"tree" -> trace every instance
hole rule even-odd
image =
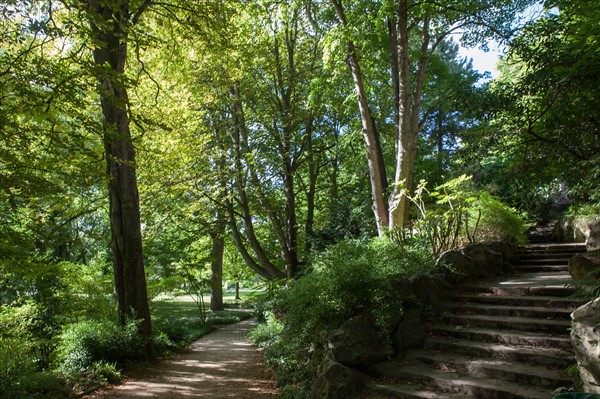
[[[146,0],[131,10],[129,0],[106,2],[89,0],[82,8],[90,27],[90,38],[93,49],[94,66],[92,70],[97,80],[104,125],[103,139],[106,159],[111,230],[111,244],[115,285],[119,314],[119,321],[123,325],[130,319],[141,319],[140,332],[146,341],[146,357],[151,360],[156,358],[152,337],[152,331],[143,258],[138,189],[137,185],[135,153],[127,108],[129,103],[125,78],[125,70],[128,52],[129,36],[131,29],[151,2]]]
[[[497,1],[473,2],[455,1],[440,3],[429,1],[364,2],[356,1],[344,5],[339,0],[329,0],[343,30],[346,60],[353,77],[358,100],[368,158],[373,197],[373,207],[380,236],[389,228],[405,227],[409,221],[407,193],[412,192],[419,130],[421,126],[423,93],[427,79],[427,68],[432,56],[443,41],[452,34],[463,31],[463,42],[473,44],[485,37],[499,37],[507,40],[513,29],[512,24],[516,15],[528,5],[528,1]],[[390,73],[393,108],[395,155],[395,172],[390,195],[386,201],[388,183],[385,174],[385,168],[381,166],[382,160],[380,138],[375,127],[365,82],[367,78],[360,68],[361,62],[366,63],[361,51],[386,45],[381,35],[375,37],[376,41],[365,45],[364,38],[352,32],[381,31],[382,26],[387,30],[387,44],[389,51],[389,62],[387,69]]]
[[[536,206],[548,200],[548,194],[562,183],[570,186],[572,197],[584,200],[598,199],[597,183],[600,147],[597,101],[599,96],[598,63],[600,58],[596,44],[600,33],[598,27],[600,7],[594,2],[559,1],[546,3],[546,15],[528,24],[510,44],[508,53],[500,65],[501,75],[486,88],[487,99],[481,118],[484,123],[471,136],[465,149],[465,158],[471,154],[469,163],[477,168],[480,181],[497,184],[512,202],[536,212]]]
[[[228,92],[230,99],[229,115],[231,122],[229,127],[232,171],[232,187],[227,203],[230,230],[235,243],[247,264],[264,278],[271,279],[295,276],[300,269],[305,245],[300,227],[303,221],[308,235],[312,234],[316,184],[318,171],[314,164],[314,149],[313,145],[315,116],[307,100],[310,95],[311,81],[319,69],[319,42],[309,34],[309,24],[296,1],[289,4],[251,5],[248,9],[255,12],[266,21],[250,20],[248,38],[252,34],[254,59],[245,62],[240,79],[232,79]],[[301,186],[303,169],[309,181]],[[306,214],[300,214],[301,200],[305,206]],[[235,75],[233,70],[227,74]]]
[[[481,94],[476,84],[482,75],[473,70],[471,60],[461,59],[458,52],[459,46],[452,41],[443,41],[440,45],[437,52],[432,55],[427,72],[429,76],[423,95],[423,108],[417,158],[415,168],[416,181],[424,180],[433,187],[443,184],[451,178],[465,172],[455,170],[453,162],[456,152],[461,146],[460,142],[463,132],[478,123],[474,117]]]

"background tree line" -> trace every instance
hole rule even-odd
[[[210,291],[214,311],[223,308],[222,289],[225,282],[291,279],[310,272],[313,257],[342,239],[432,232],[440,214],[448,220],[448,206],[479,206],[469,214],[501,205],[480,202],[482,190],[535,219],[539,207],[562,183],[578,201],[597,204],[598,150],[598,6],[592,2],[548,1],[541,16],[533,21],[520,21],[530,1],[477,2],[383,1],[196,2],[137,0],[81,1],[8,1],[0,5],[0,230],[0,307],[3,323],[2,340],[27,338],[36,370],[52,370],[65,325],[95,318],[113,318],[125,327],[133,320],[142,358],[154,359],[157,329],[152,327],[150,299],[181,286],[191,276]],[[463,45],[484,45],[491,38],[508,43],[509,51],[500,64],[500,78],[485,81],[458,52],[457,32]]]

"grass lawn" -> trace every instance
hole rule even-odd
[[[205,297],[206,320],[204,324],[197,303],[188,295],[161,296],[152,302],[151,307],[153,327],[158,351],[164,353],[172,352],[184,347],[195,340],[223,325],[234,323],[252,317],[252,309],[247,304],[247,299],[256,291],[244,290],[239,293],[243,301],[236,301],[233,295],[224,292],[225,311],[210,311],[210,296]]]

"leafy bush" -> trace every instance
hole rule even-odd
[[[65,398],[69,396],[69,391],[66,384],[62,379],[61,376],[51,372],[40,372],[38,366],[39,361],[34,345],[25,338],[5,337],[0,337],[0,397],[4,399],[41,398]]]
[[[157,351],[161,353],[172,351],[186,345],[213,330],[212,326],[202,322],[196,317],[178,317],[180,318],[158,319],[154,322],[155,335],[155,343]]]
[[[486,192],[480,192],[478,200],[475,204],[475,209],[481,212],[481,217],[479,227],[479,231],[476,237],[476,241],[483,241],[493,239],[498,239],[513,240],[523,244],[526,240],[525,229],[525,222],[515,209],[509,207],[497,198]]]
[[[15,338],[4,338],[0,337],[0,398],[9,397],[13,394],[20,392],[23,386],[30,377],[36,370],[36,359],[30,345],[26,340]]]
[[[427,273],[434,273],[434,260],[426,251],[417,246],[400,246],[387,239],[375,239],[370,241],[354,240],[345,240],[332,247],[316,258],[305,275],[292,282],[280,291],[271,314],[267,313],[267,324],[254,331],[251,336],[256,343],[269,344],[265,352],[268,363],[275,369],[280,385],[305,386],[314,378],[317,368],[327,354],[327,339],[332,331],[354,315],[371,314],[382,331],[386,329],[391,315],[402,310],[405,305],[415,300],[392,288],[394,282]],[[302,395],[294,390],[294,396]]]
[[[432,253],[436,256],[449,249],[460,247],[468,242],[478,242],[495,239],[513,240],[519,242],[525,242],[525,224],[523,219],[516,210],[509,207],[498,198],[484,191],[476,189],[469,176],[464,175],[438,186],[433,192],[428,191],[424,181],[420,182],[411,200],[417,213],[414,217],[412,228],[405,231],[393,232],[394,238],[401,241],[409,238],[424,241],[430,248]]]
[[[584,203],[573,205],[568,209],[567,216],[574,219],[594,217],[600,217],[600,202],[590,202],[588,203]]]
[[[283,330],[283,324],[275,316],[271,311],[265,312],[265,322],[260,324],[250,332],[249,337],[248,337],[250,341],[260,348],[272,346],[276,342]]]
[[[78,375],[75,385],[79,390],[84,390],[88,387],[93,386],[111,384],[118,384],[121,380],[121,374],[117,369],[116,363],[110,363],[103,361],[96,361],[86,371]]]
[[[187,300],[182,300],[175,298],[156,300],[152,305],[152,312],[154,335],[154,341],[156,349],[159,355],[163,354],[167,354],[185,346],[191,342],[214,330],[216,325],[220,325],[234,323],[243,319],[250,317],[250,313],[245,311],[235,310],[227,310],[210,312],[203,323],[202,316],[199,312],[196,304]]]
[[[100,321],[90,320],[79,322],[66,326],[60,338],[60,343],[56,351],[56,361],[58,368],[68,375],[73,375],[90,369],[96,362],[103,361],[110,363],[121,363],[129,359],[140,359],[143,353],[142,348],[143,343],[138,334],[138,321],[131,321],[124,328],[113,322],[104,320]]]

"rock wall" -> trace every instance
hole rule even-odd
[[[366,380],[364,373],[378,363],[391,357],[401,358],[406,352],[423,346],[427,334],[423,309],[436,314],[441,308],[441,295],[444,285],[469,279],[496,275],[510,267],[510,263],[516,256],[517,246],[500,241],[471,244],[459,250],[446,251],[438,261],[448,266],[446,281],[440,281],[428,276],[421,276],[409,281],[404,280],[391,283],[391,288],[400,293],[403,298],[411,297],[415,299],[414,303],[399,309],[387,322],[388,336],[384,336],[375,326],[375,322],[369,312],[352,318],[331,333],[328,340],[329,352],[329,359],[321,368],[319,375],[312,384],[312,398],[319,399],[358,398]]]
[[[585,243],[588,251],[600,250],[600,216],[590,216],[590,217],[570,219],[557,224],[556,228],[555,235],[560,242],[580,242]]]
[[[583,391],[591,393],[600,393],[600,298],[596,298],[575,310],[571,315],[572,320],[571,341],[575,354],[583,387]]]
[[[437,263],[446,264],[450,267],[448,278],[449,282],[458,283],[471,279],[497,275],[512,268],[511,263],[516,257],[518,246],[514,244],[501,241],[490,241],[492,242],[470,244],[460,249],[447,251],[440,256]]]
[[[573,280],[596,280],[600,279],[600,253],[595,252],[593,253],[586,253],[578,254],[569,259],[569,271]]]

